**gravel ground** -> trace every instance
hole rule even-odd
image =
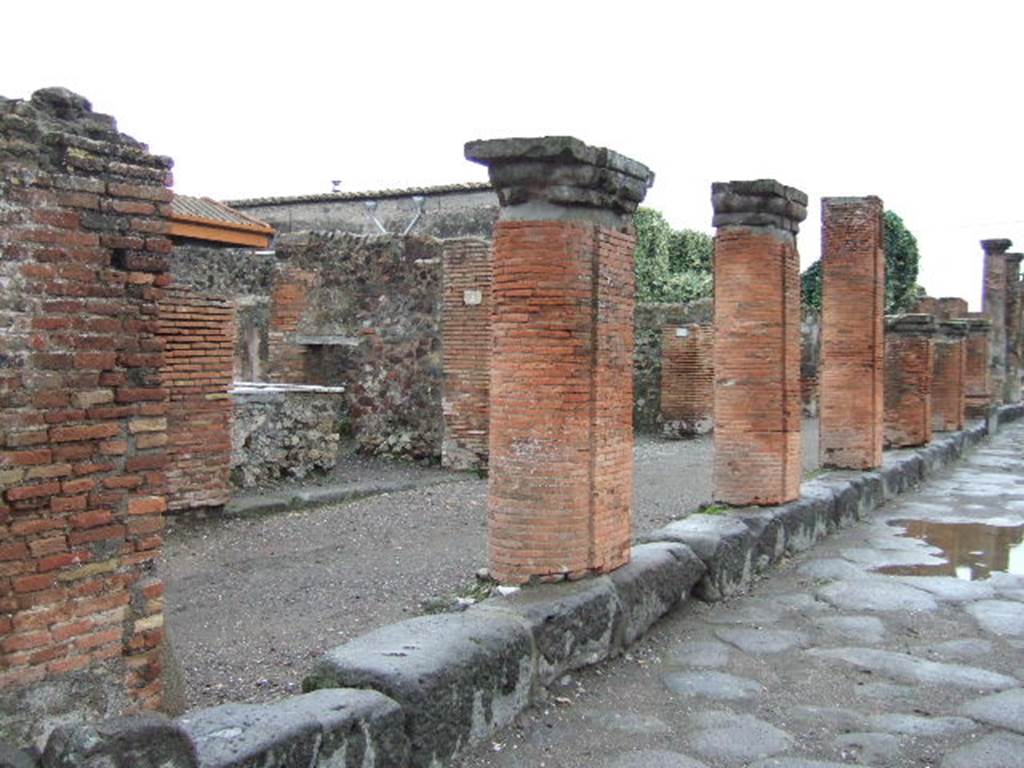
[[[474,571],[486,566],[486,481],[467,475],[408,465],[349,459],[350,466],[340,468],[334,476],[363,481],[394,473],[423,481],[420,488],[346,503],[262,517],[219,520],[172,520],[167,532],[162,573],[167,589],[167,622],[175,653],[183,671],[187,707],[210,706],[228,701],[260,702],[297,690],[311,661],[324,651],[370,629],[421,613],[425,601],[462,592],[474,584]],[[642,436],[636,444],[636,530],[655,528],[711,500],[711,438],[675,442]],[[805,456],[816,456],[816,423],[805,424]],[[813,469],[816,462],[807,458],[804,468]]]

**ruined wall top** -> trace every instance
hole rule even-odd
[[[0,97],[0,132],[8,139],[0,144],[0,161],[12,161],[21,166],[45,172],[84,175],[100,173],[115,177],[119,176],[136,183],[169,183],[168,172],[174,162],[168,157],[150,155],[146,145],[118,131],[115,119],[108,115],[93,112],[91,104],[87,99],[65,88],[53,87],[36,91],[27,101]]]
[[[1012,241],[1008,239],[1001,239],[985,239],[980,241],[981,246],[986,254],[995,255],[1004,254],[1012,245]]]
[[[712,186],[713,226],[718,227],[732,226],[773,227],[794,233],[799,232],[799,224],[806,218],[808,198],[802,190],[786,186],[773,179],[746,181],[714,182]]]
[[[885,329],[887,333],[891,333],[932,336],[937,332],[938,325],[934,316],[930,314],[916,313],[897,315],[889,315],[885,317]]]
[[[949,339],[960,339],[968,336],[969,326],[969,321],[961,318],[947,318],[938,321],[938,329],[942,337]]]
[[[465,146],[465,158],[486,166],[502,207],[502,218],[536,218],[549,206],[573,210],[607,211],[618,216],[631,215],[643,200],[654,179],[654,173],[641,163],[608,149],[588,145],[576,138],[565,136],[530,137],[470,141]]]

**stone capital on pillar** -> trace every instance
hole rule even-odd
[[[748,181],[715,182],[712,186],[713,226],[717,228],[732,226],[757,227],[773,227],[795,233],[799,231],[799,225],[807,216],[807,195],[799,190],[770,179]]]
[[[994,239],[985,239],[980,241],[981,247],[986,254],[995,255],[1004,254],[1012,245],[1012,241],[1008,239],[998,238]]]
[[[591,146],[573,137],[563,136],[472,140],[465,145],[465,158],[488,167],[490,180],[498,195],[503,220],[586,219],[617,227],[626,222],[643,200],[654,179],[654,173],[643,164],[608,149]]]

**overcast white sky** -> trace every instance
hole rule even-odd
[[[570,134],[649,164],[658,176],[646,203],[663,211],[674,225],[709,230],[711,181],[770,177],[808,192],[813,205],[799,242],[805,266],[819,254],[819,197],[876,194],[917,234],[923,256],[921,281],[932,295],[959,295],[980,304],[981,237],[1011,237],[1024,250],[1023,6],[1013,2],[767,2],[484,2],[190,2],[35,2],[6,3],[0,52],[0,96],[26,97],[39,86],[64,85],[91,99],[95,109],[117,116],[121,129],[175,159],[175,190],[223,199],[326,192],[336,177],[350,191],[487,179],[485,171],[461,156],[465,140],[516,135]]]

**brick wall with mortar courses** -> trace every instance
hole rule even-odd
[[[1006,299],[1006,269],[1005,248],[994,248],[985,252],[983,270],[982,311],[989,317],[992,324],[989,347],[990,365],[989,382],[993,405],[1003,403],[1006,357],[1006,328],[1005,321]]]
[[[158,653],[163,623],[162,585],[153,569],[162,549],[165,451],[158,429],[139,431],[136,426],[166,417],[166,393],[159,380],[163,343],[157,335],[157,303],[171,241],[166,238],[171,160],[150,155],[145,146],[118,132],[112,118],[92,113],[87,101],[65,90],[38,91],[30,101],[0,100],[0,286],[0,323],[4,328],[0,373],[0,490],[0,703],[23,716],[32,703],[18,698],[24,687],[106,664],[112,697],[120,691],[126,706],[157,706],[161,694]]]
[[[923,445],[932,439],[931,380],[933,366],[934,342],[930,336],[887,331],[885,338],[885,376],[884,385],[885,407],[885,444],[887,448],[896,448]]]
[[[222,506],[230,500],[231,430],[232,405],[228,394],[233,378],[234,325],[232,305],[223,298],[203,295],[181,287],[167,287],[160,302],[159,333],[165,340],[165,363],[160,373],[169,398],[167,419],[164,424],[153,422],[145,428],[166,427],[166,434],[155,435],[149,442],[168,445],[167,500],[170,511]]]
[[[663,423],[672,425],[672,432],[680,434],[695,434],[708,431],[713,420],[713,392],[714,380],[713,357],[713,326],[692,324],[685,326],[670,325],[662,328],[661,405],[661,418]]]
[[[950,339],[938,337],[935,342],[933,361],[931,406],[932,410],[933,431],[951,431],[963,429],[965,421],[966,391],[965,387],[966,371],[965,338]]]
[[[489,393],[491,350],[491,290],[492,278],[490,243],[484,240],[468,238],[448,241],[444,244],[443,265],[442,351],[444,376],[443,407],[445,431],[442,449],[442,464],[451,468],[464,469],[486,466],[488,449]]]
[[[1021,397],[1020,366],[1021,317],[1020,271],[1021,254],[1006,254],[1006,298],[1005,311],[1006,333],[1006,375],[1004,397],[1005,402],[1017,402]]]
[[[801,475],[800,299],[799,258],[794,237],[784,231],[765,228],[728,227],[719,229],[715,242],[715,295],[716,317],[714,353],[715,378],[714,407],[715,430],[714,499],[731,504],[778,504],[798,497]]]
[[[970,419],[984,418],[991,402],[991,388],[989,380],[989,332],[987,324],[977,322],[985,317],[980,313],[970,313],[966,316],[971,321],[965,343],[964,355],[965,359],[965,418]]]
[[[633,235],[582,222],[502,221],[497,225],[494,245],[493,348],[491,388],[490,487],[491,563],[496,578],[510,582],[522,581],[534,574],[571,575],[611,570],[627,562],[631,536],[631,510],[633,487],[632,415],[633,281]]]
[[[862,198],[823,198],[822,203],[822,352],[820,410],[820,451],[823,465],[849,469],[874,469],[882,464],[884,402],[883,398],[885,261],[882,227],[883,204],[879,198]]]
[[[268,340],[268,359],[267,380],[282,383],[307,383],[306,366],[306,347],[293,342],[292,337],[298,330],[301,319],[308,306],[308,297],[317,277],[313,271],[289,264],[280,268],[272,289],[267,336]]]

